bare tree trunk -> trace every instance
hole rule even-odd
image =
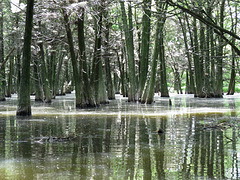
[[[25,30],[24,39],[23,56],[22,69],[22,73],[20,83],[20,87],[18,95],[18,100],[17,113],[16,111],[17,116],[31,116],[31,110],[30,91],[30,72],[31,52],[31,47],[32,33],[33,13],[34,0],[28,0],[27,3],[26,17]]]

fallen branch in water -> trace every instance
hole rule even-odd
[[[235,125],[227,123],[222,123],[212,126],[207,126],[203,128],[203,130],[210,129],[219,129],[223,130],[231,128],[235,126]]]

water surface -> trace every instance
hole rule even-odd
[[[240,179],[239,170],[240,146],[239,137],[239,130],[240,118],[238,113],[240,105],[240,95],[226,96],[222,99],[201,99],[195,98],[191,95],[171,95],[172,106],[169,106],[169,99],[157,97],[155,103],[151,105],[146,105],[134,103],[128,103],[126,98],[117,95],[117,100],[111,101],[109,105],[103,105],[99,108],[93,109],[75,110],[74,95],[70,94],[65,97],[57,97],[51,105],[32,102],[33,106],[32,110],[33,116],[29,118],[16,118],[16,96],[0,104],[0,174],[2,179],[167,179]],[[163,129],[165,133],[161,134],[156,133],[159,128]]]

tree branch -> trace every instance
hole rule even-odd
[[[10,56],[13,52],[15,49],[15,47],[13,47],[9,53],[6,58],[0,65],[0,71],[2,71],[4,67],[4,66],[8,60]]]
[[[207,25],[208,25],[216,29],[222,33],[223,35],[224,33],[228,34],[233,37],[239,40],[240,40],[240,37],[234,33],[219,26],[215,23],[211,21],[210,21],[203,17],[199,14],[184,7],[175,3],[171,0],[166,0],[166,3],[174,7],[176,7],[189,14],[196,18],[200,21]]]

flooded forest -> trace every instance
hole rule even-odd
[[[140,1],[104,0],[89,1],[76,0],[0,0],[0,179],[126,179],[159,179],[163,180],[178,179],[240,179],[239,163],[240,153],[240,77],[239,61],[240,51],[240,0],[144,0]]]

